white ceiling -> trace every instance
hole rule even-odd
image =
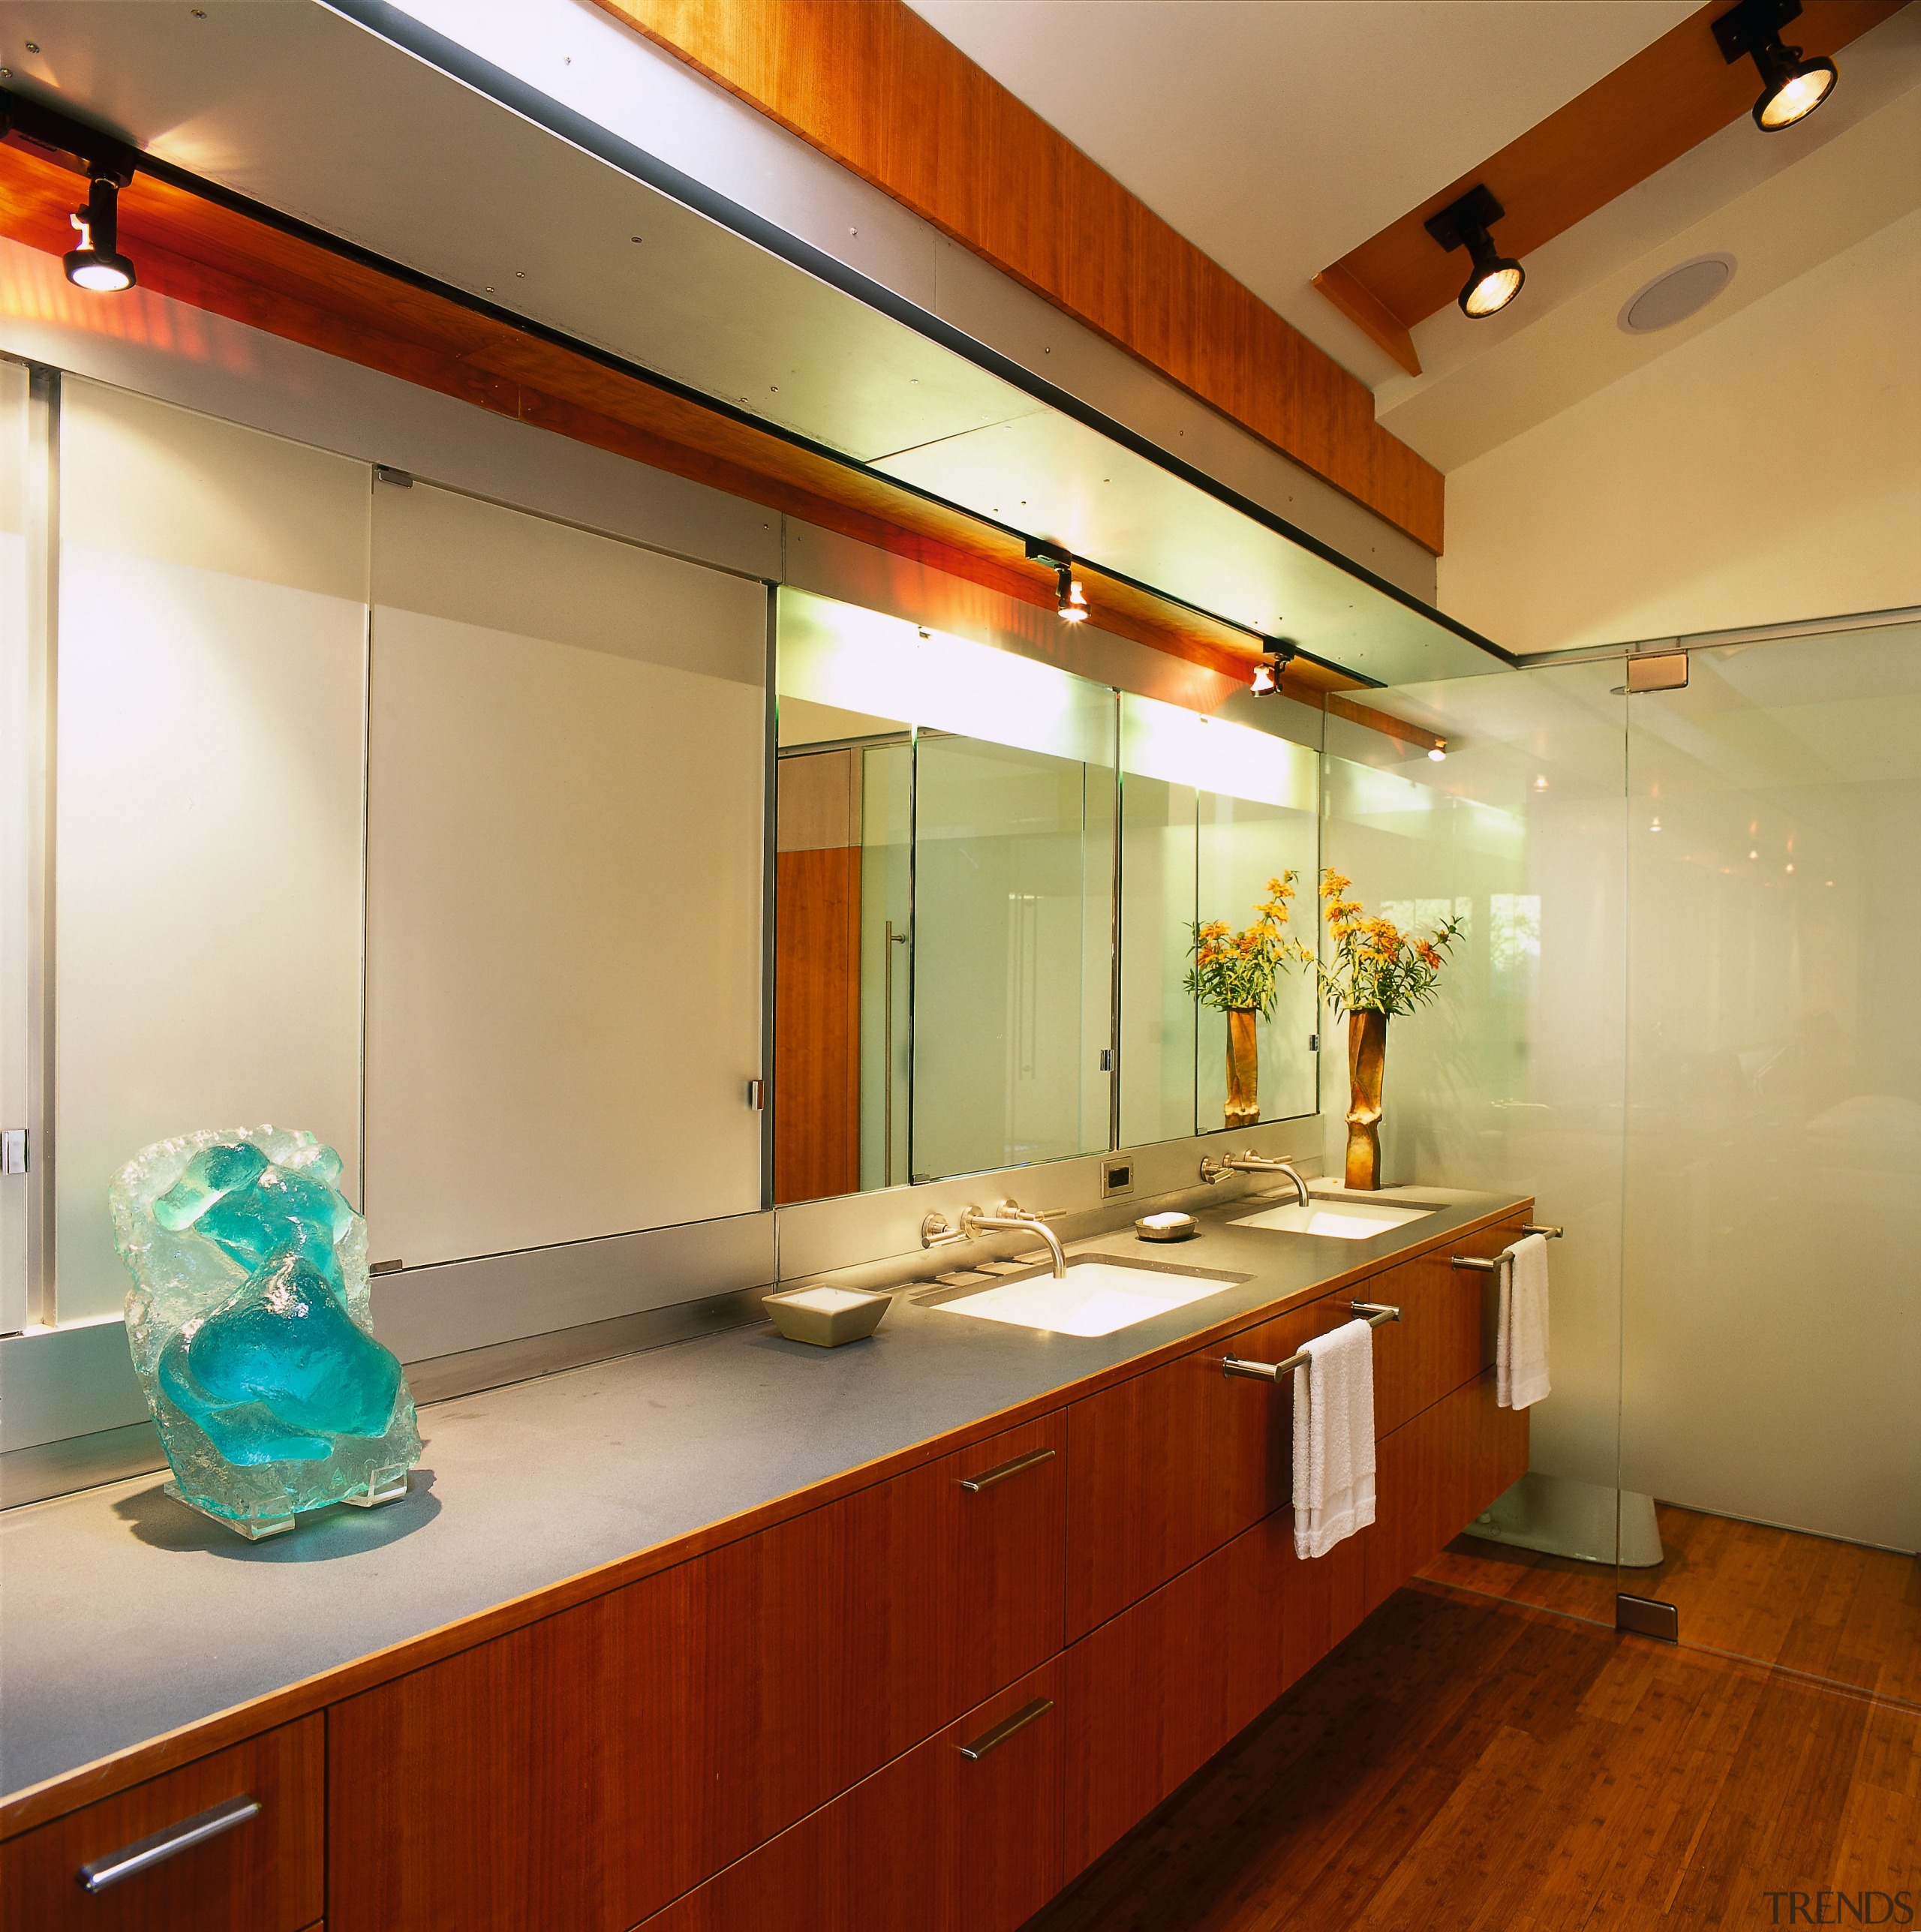
[[[918,14],[1375,392],[1378,419],[1445,471],[1698,333],[1921,202],[1914,135],[1921,122],[1921,6],[1907,8],[1841,52],[1841,86],[1822,113],[1790,134],[1763,137],[1745,118],[1535,254],[1523,296],[1499,318],[1470,323],[1451,305],[1413,332],[1424,374],[1410,379],[1311,288],[1312,275],[1551,113],[1695,10],[1693,0],[909,0]],[[1664,266],[1716,249],[1742,259],[1730,289],[1691,323],[1655,335],[1629,338],[1614,326],[1621,300]]]

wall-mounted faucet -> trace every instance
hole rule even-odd
[[[921,1225],[921,1242],[924,1248],[976,1239],[990,1232],[1016,1231],[1037,1235],[1045,1242],[1051,1254],[1053,1275],[1064,1279],[1067,1271],[1064,1250],[1059,1239],[1040,1213],[1021,1209],[1017,1203],[1007,1199],[991,1215],[972,1205],[962,1212],[958,1228],[951,1226],[938,1210],[927,1214]]]
[[[1303,1207],[1310,1204],[1310,1196],[1306,1183],[1296,1169],[1288,1161],[1261,1156],[1250,1149],[1237,1155],[1231,1154],[1219,1158],[1204,1156],[1200,1164],[1201,1179],[1211,1185],[1218,1183],[1234,1172],[1252,1173],[1275,1173],[1285,1176],[1294,1185],[1298,1203]]]

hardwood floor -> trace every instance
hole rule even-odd
[[[1666,1559],[1660,1568],[1623,1573],[1624,1588],[1676,1604],[1683,1646],[1730,1653],[1921,1706],[1921,1564],[1913,1558],[1663,1505],[1657,1510]],[[1613,1624],[1615,1583],[1612,1571],[1460,1537],[1422,1571],[1425,1579]]]
[[[1715,1654],[1626,1636],[1562,1615],[1419,1581],[1399,1592],[1268,1713],[1033,1921],[1026,1932],[1262,1932],[1279,1927],[1375,1932],[1562,1932],[1805,1923],[1908,1923],[1921,1894],[1921,1711]]]

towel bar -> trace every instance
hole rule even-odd
[[[1505,1254],[1493,1257],[1486,1258],[1459,1255],[1451,1257],[1451,1265],[1455,1269],[1490,1273],[1498,1272],[1507,1266],[1509,1257]]]
[[[1540,1235],[1551,1239],[1564,1238],[1564,1227],[1559,1224],[1529,1223],[1523,1224],[1521,1231],[1523,1235]]]
[[[1222,1358],[1223,1375],[1275,1383],[1295,1370],[1308,1366],[1309,1357],[1304,1349],[1277,1363],[1268,1363],[1230,1356]],[[1371,1329],[1402,1319],[1399,1307],[1352,1300],[1349,1306],[1353,1315],[1366,1319]]]

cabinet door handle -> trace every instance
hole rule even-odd
[[[77,1873],[80,1884],[90,1893],[97,1893],[249,1821],[262,1810],[260,1803],[244,1795],[203,1811],[103,1857],[83,1864]]]
[[[1029,1452],[976,1475],[960,1478],[960,1486],[970,1494],[979,1492],[1024,1471],[1054,1458],[1057,1452],[1051,1447],[1042,1447]]]
[[[977,1738],[958,1747],[961,1756],[972,1761],[979,1761],[1055,1707],[1052,1700],[1045,1698],[1036,1698]]]

